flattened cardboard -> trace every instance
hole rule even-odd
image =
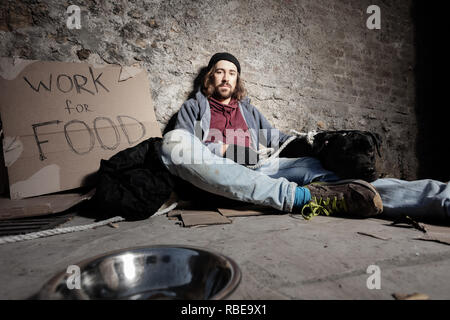
[[[254,216],[272,214],[277,214],[278,211],[272,208],[262,206],[252,205],[244,206],[229,208],[218,208],[219,216],[226,217],[237,217]],[[168,213],[168,218],[177,217],[181,217],[184,222],[185,215],[194,215],[190,217],[187,217],[188,221],[188,224],[195,223],[195,225],[202,224],[209,224],[204,222],[216,217],[217,212],[215,211],[202,210],[178,209],[174,209]],[[220,218],[218,218],[222,221],[227,221]]]
[[[86,193],[88,194],[72,193],[42,196],[32,198],[16,200],[11,200],[7,198],[0,198],[0,220],[12,219],[43,215],[60,213],[83,201],[92,198],[93,192]]]
[[[178,207],[177,205],[177,209],[174,209],[169,212],[168,212],[167,216],[170,217],[181,217],[181,214],[185,212],[186,213],[198,212],[205,211],[204,209],[198,209],[194,207],[195,208],[188,209],[178,209]],[[206,211],[208,211],[207,209]]]
[[[98,170],[101,159],[108,159],[119,151],[133,146],[151,137],[161,137],[161,132],[154,113],[146,71],[137,67],[125,68],[117,65],[93,66],[86,63],[73,63],[15,60],[8,58],[0,58],[0,114],[3,125],[4,141],[8,141],[8,145],[3,145],[5,162],[7,166],[11,199],[18,199],[68,190],[86,185],[86,177]]]
[[[232,222],[228,218],[223,216],[219,213],[215,211],[203,211],[185,210],[181,211],[181,217],[183,221],[185,227],[189,227],[199,225],[209,225],[224,224],[228,224]]]
[[[262,215],[275,214],[278,212],[276,209],[260,206],[241,206],[243,207],[227,208],[218,208],[218,210],[223,216],[230,217],[234,217],[255,216]]]
[[[168,212],[167,216],[170,217],[181,217],[181,215],[183,211],[184,210],[175,209],[173,210],[172,210],[169,212]]]

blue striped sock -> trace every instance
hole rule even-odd
[[[309,190],[309,189],[302,187],[296,187],[294,203],[294,207],[302,207],[306,204],[311,200],[311,194]]]

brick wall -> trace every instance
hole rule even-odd
[[[163,128],[192,90],[193,81],[201,67],[205,66],[213,52],[229,51],[239,58],[250,99],[275,126],[286,131],[293,129],[300,131],[323,129],[361,129],[375,131],[383,137],[383,172],[388,176],[409,179],[417,178],[416,137],[414,54],[414,30],[411,15],[411,1],[320,0],[188,1],[183,0],[121,1],[3,1],[0,5],[0,56],[18,56],[31,59],[66,61],[78,61],[83,60],[125,64],[140,62],[148,71],[157,119]],[[69,30],[66,26],[66,9],[71,3],[81,7],[81,30]],[[377,4],[381,10],[381,30],[369,30],[366,26],[367,6]]]

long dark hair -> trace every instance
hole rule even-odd
[[[209,98],[210,97],[214,94],[215,89],[214,84],[214,74],[217,70],[216,66],[213,66],[210,71],[206,73],[203,80],[203,84],[202,91],[205,95],[205,96]],[[237,79],[235,89],[232,95],[232,98],[237,100],[239,101],[243,99],[243,98],[247,96],[247,91],[244,86],[242,78],[241,78],[239,72],[237,75]]]

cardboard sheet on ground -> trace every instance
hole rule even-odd
[[[60,194],[36,197],[26,199],[12,200],[5,198],[0,198],[0,220],[14,219],[35,216],[60,213],[83,201],[91,198],[94,193],[93,191],[85,194],[73,193]]]
[[[188,227],[200,225],[209,225],[224,224],[228,224],[232,222],[230,220],[216,211],[206,210],[196,210],[176,209],[169,212],[168,217],[172,217],[179,216],[183,222],[184,226]]]
[[[101,159],[108,159],[118,152],[151,137],[162,135],[154,113],[146,71],[136,66],[123,67],[117,65],[93,66],[86,63],[69,63],[19,60],[10,58],[0,58],[0,116],[2,121],[4,138],[3,143],[4,162],[7,167],[11,199],[18,199],[61,191],[89,185],[89,175],[98,170]]]
[[[236,217],[253,216],[264,215],[273,214],[277,214],[278,212],[277,210],[269,207],[258,206],[254,205],[250,205],[248,206],[237,207],[231,208],[218,208],[219,212],[223,215],[227,217]]]
[[[176,217],[180,217],[185,227],[189,227],[199,225],[205,225],[224,224],[231,223],[230,217],[237,217],[254,216],[272,214],[276,214],[278,210],[266,207],[254,205],[245,205],[243,206],[228,208],[217,208],[218,212],[210,210],[192,208],[188,209],[175,209],[169,212],[168,215],[169,219]]]

